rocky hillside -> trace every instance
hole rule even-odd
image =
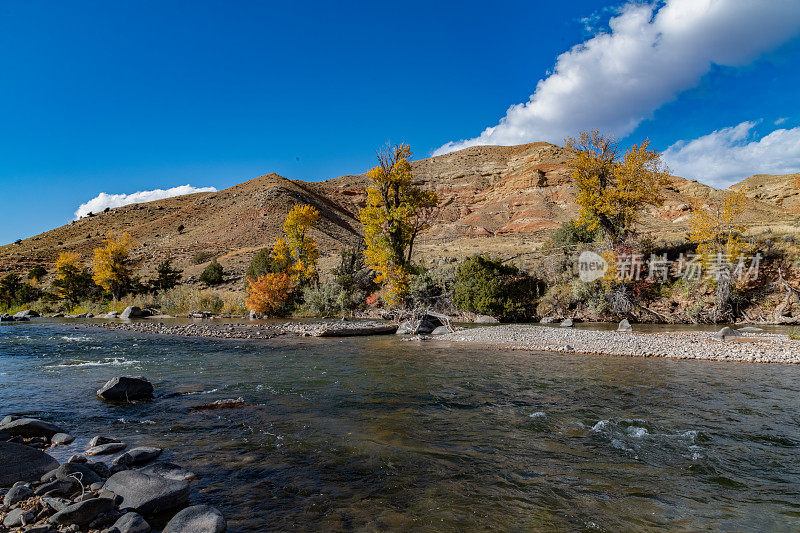
[[[730,189],[738,189],[743,187],[745,195],[783,210],[789,213],[800,214],[800,173],[785,175],[771,175],[761,174],[752,176],[730,187]]]
[[[35,264],[52,264],[62,250],[78,251],[87,261],[107,231],[128,232],[138,244],[134,254],[142,260],[141,274],[146,279],[159,261],[171,256],[186,273],[187,281],[196,280],[206,263],[196,261],[198,253],[215,256],[231,275],[231,283],[237,283],[253,255],[279,235],[284,217],[295,203],[311,203],[322,212],[321,222],[314,234],[323,253],[323,271],[334,264],[337,249],[358,242],[359,224],[355,216],[364,202],[365,175],[351,175],[314,183],[286,179],[276,174],[268,174],[215,193],[202,193],[122,207],[76,221],[18,243],[0,247],[0,270],[24,273]],[[517,146],[480,146],[414,162],[415,182],[438,193],[442,201],[431,229],[419,245],[419,261],[432,262],[443,257],[461,257],[477,252],[489,252],[508,257],[537,246],[556,228],[576,214],[575,189],[569,176],[570,151],[544,142]],[[795,224],[800,200],[788,177],[756,176],[744,181],[751,199],[745,221],[753,227]],[[687,215],[693,198],[706,201],[723,193],[699,183],[675,177],[666,189],[664,206],[650,210],[643,220],[643,229],[665,237],[679,237],[686,232]]]

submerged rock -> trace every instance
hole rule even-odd
[[[197,479],[198,476],[193,472],[186,470],[182,467],[176,464],[168,462],[157,462],[140,469],[139,472],[179,481],[191,481]]]
[[[97,392],[98,397],[107,401],[112,401],[129,402],[135,400],[151,399],[153,396],[153,387],[151,383],[142,377],[126,377],[122,376],[111,379],[100,389]]]
[[[0,442],[0,479],[0,486],[8,486],[20,480],[27,481],[37,480],[44,474],[58,468],[58,462],[51,456],[39,450],[21,444],[9,442]]]
[[[90,456],[101,455],[105,455],[115,453],[122,450],[126,448],[127,444],[120,442],[110,442],[112,443],[103,444],[89,448],[85,453]]]
[[[747,326],[748,327],[743,327],[736,330],[740,332],[749,333],[762,332],[764,330],[762,328]]]
[[[173,480],[136,471],[122,471],[114,474],[106,482],[104,489],[112,492],[122,498],[120,508],[129,508],[145,515],[152,514],[180,506],[188,500],[190,487],[187,482]]]
[[[225,531],[227,526],[226,521],[221,512],[215,508],[207,505],[196,505],[182,510],[173,517],[167,524],[162,533],[221,533]]]
[[[51,445],[66,445],[72,443],[75,439],[75,437],[67,433],[58,433],[53,435],[51,439]]]

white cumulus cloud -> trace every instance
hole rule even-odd
[[[667,0],[662,5],[628,2],[609,20],[609,28],[559,56],[552,73],[539,82],[529,101],[511,107],[497,125],[485,129],[477,138],[448,143],[433,152],[438,155],[475,145],[511,145],[542,140],[558,143],[582,130],[597,128],[606,133],[620,137],[628,134],[657,108],[676,97],[679,93],[696,85],[713,64],[728,66],[742,66],[800,33],[800,0]]]
[[[744,122],[735,126],[721,129],[693,140],[677,142],[662,153],[673,174],[687,178],[697,180],[718,187],[726,187],[754,174],[788,174],[800,171],[800,127],[789,129],[777,129],[758,139],[753,132],[756,122]]]
[[[77,219],[92,213],[97,213],[101,212],[106,208],[113,208],[131,204],[148,202],[183,195],[201,192],[215,192],[218,190],[214,187],[194,187],[187,184],[166,189],[158,189],[147,191],[140,191],[129,194],[109,194],[102,191],[99,195],[85,203],[81,204],[75,212],[75,218]]]

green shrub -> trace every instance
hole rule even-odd
[[[201,282],[203,282],[209,285],[216,285],[222,283],[224,280],[224,272],[223,267],[219,264],[215,258],[211,262],[204,270],[199,278]]]
[[[794,340],[800,340],[800,328],[796,327],[793,327],[788,331],[788,335],[789,339]]]
[[[285,261],[277,261],[274,257],[271,248],[264,248],[257,253],[253,258],[246,272],[246,278],[250,278],[256,280],[260,276],[270,273],[279,273],[288,271],[290,265]]]
[[[213,253],[206,251],[199,251],[193,255],[192,260],[193,265],[199,265],[204,263],[208,261],[214,257]]]
[[[424,307],[447,313],[453,311],[453,292],[456,281],[456,267],[452,264],[448,264],[430,269],[423,269],[411,278],[411,292],[410,299],[413,307]]]
[[[544,288],[542,282],[521,271],[514,265],[506,265],[499,259],[483,255],[477,255],[467,259],[458,267],[453,292],[453,299],[456,306],[465,311],[493,316],[505,321],[517,321],[530,319],[534,316],[535,302]]]
[[[585,225],[578,224],[574,219],[566,222],[554,232],[550,239],[551,244],[555,247],[559,247],[583,243],[590,243],[599,239],[602,235],[599,228],[591,232]]]

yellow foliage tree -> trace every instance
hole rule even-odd
[[[285,219],[284,224],[285,241],[281,239],[277,239],[275,247],[276,253],[289,258],[291,265],[290,270],[297,283],[301,285],[315,281],[318,277],[317,264],[319,253],[315,241],[308,235],[308,231],[316,225],[320,215],[318,210],[312,206],[306,205],[295,205]]]
[[[80,255],[74,252],[65,251],[60,253],[56,261],[55,266],[56,274],[58,279],[64,279],[71,271],[74,272],[79,270],[80,266],[79,264],[80,260]]]
[[[131,280],[132,268],[129,255],[133,245],[129,234],[125,233],[118,239],[114,238],[113,232],[109,231],[103,242],[105,246],[94,249],[93,270],[93,278],[96,284],[102,287],[110,293],[116,302],[121,297],[126,287]]]
[[[663,187],[668,184],[668,171],[657,151],[649,149],[649,140],[630,147],[622,157],[615,142],[595,130],[581,133],[577,139],[573,138],[566,139],[566,146],[575,152],[576,156],[572,163],[573,178],[578,188],[577,200],[580,210],[578,222],[592,230],[601,228],[613,244],[619,242],[632,232],[642,209],[649,205],[661,205]]]
[[[412,185],[413,174],[410,162],[411,150],[408,145],[402,144],[387,148],[378,153],[378,165],[368,172],[370,184],[367,188],[367,204],[360,212],[359,217],[363,227],[363,233],[366,247],[364,253],[367,265],[377,272],[376,282],[383,284],[386,289],[385,300],[391,305],[398,305],[404,302],[409,290],[410,267],[415,238],[428,227],[431,215],[439,200],[435,193]]]
[[[256,279],[248,278],[246,306],[255,312],[270,315],[276,315],[285,305],[294,287],[294,283],[291,276],[287,273],[269,273],[261,275]]]
[[[694,202],[690,220],[690,230],[689,237],[690,241],[697,244],[697,253],[700,261],[706,266],[721,259],[730,263],[734,261],[744,252],[745,246],[741,239],[741,233],[746,229],[741,222],[741,216],[744,211],[746,203],[746,198],[743,188],[733,192],[726,191],[721,202],[714,202],[709,205],[704,205],[697,201]]]

